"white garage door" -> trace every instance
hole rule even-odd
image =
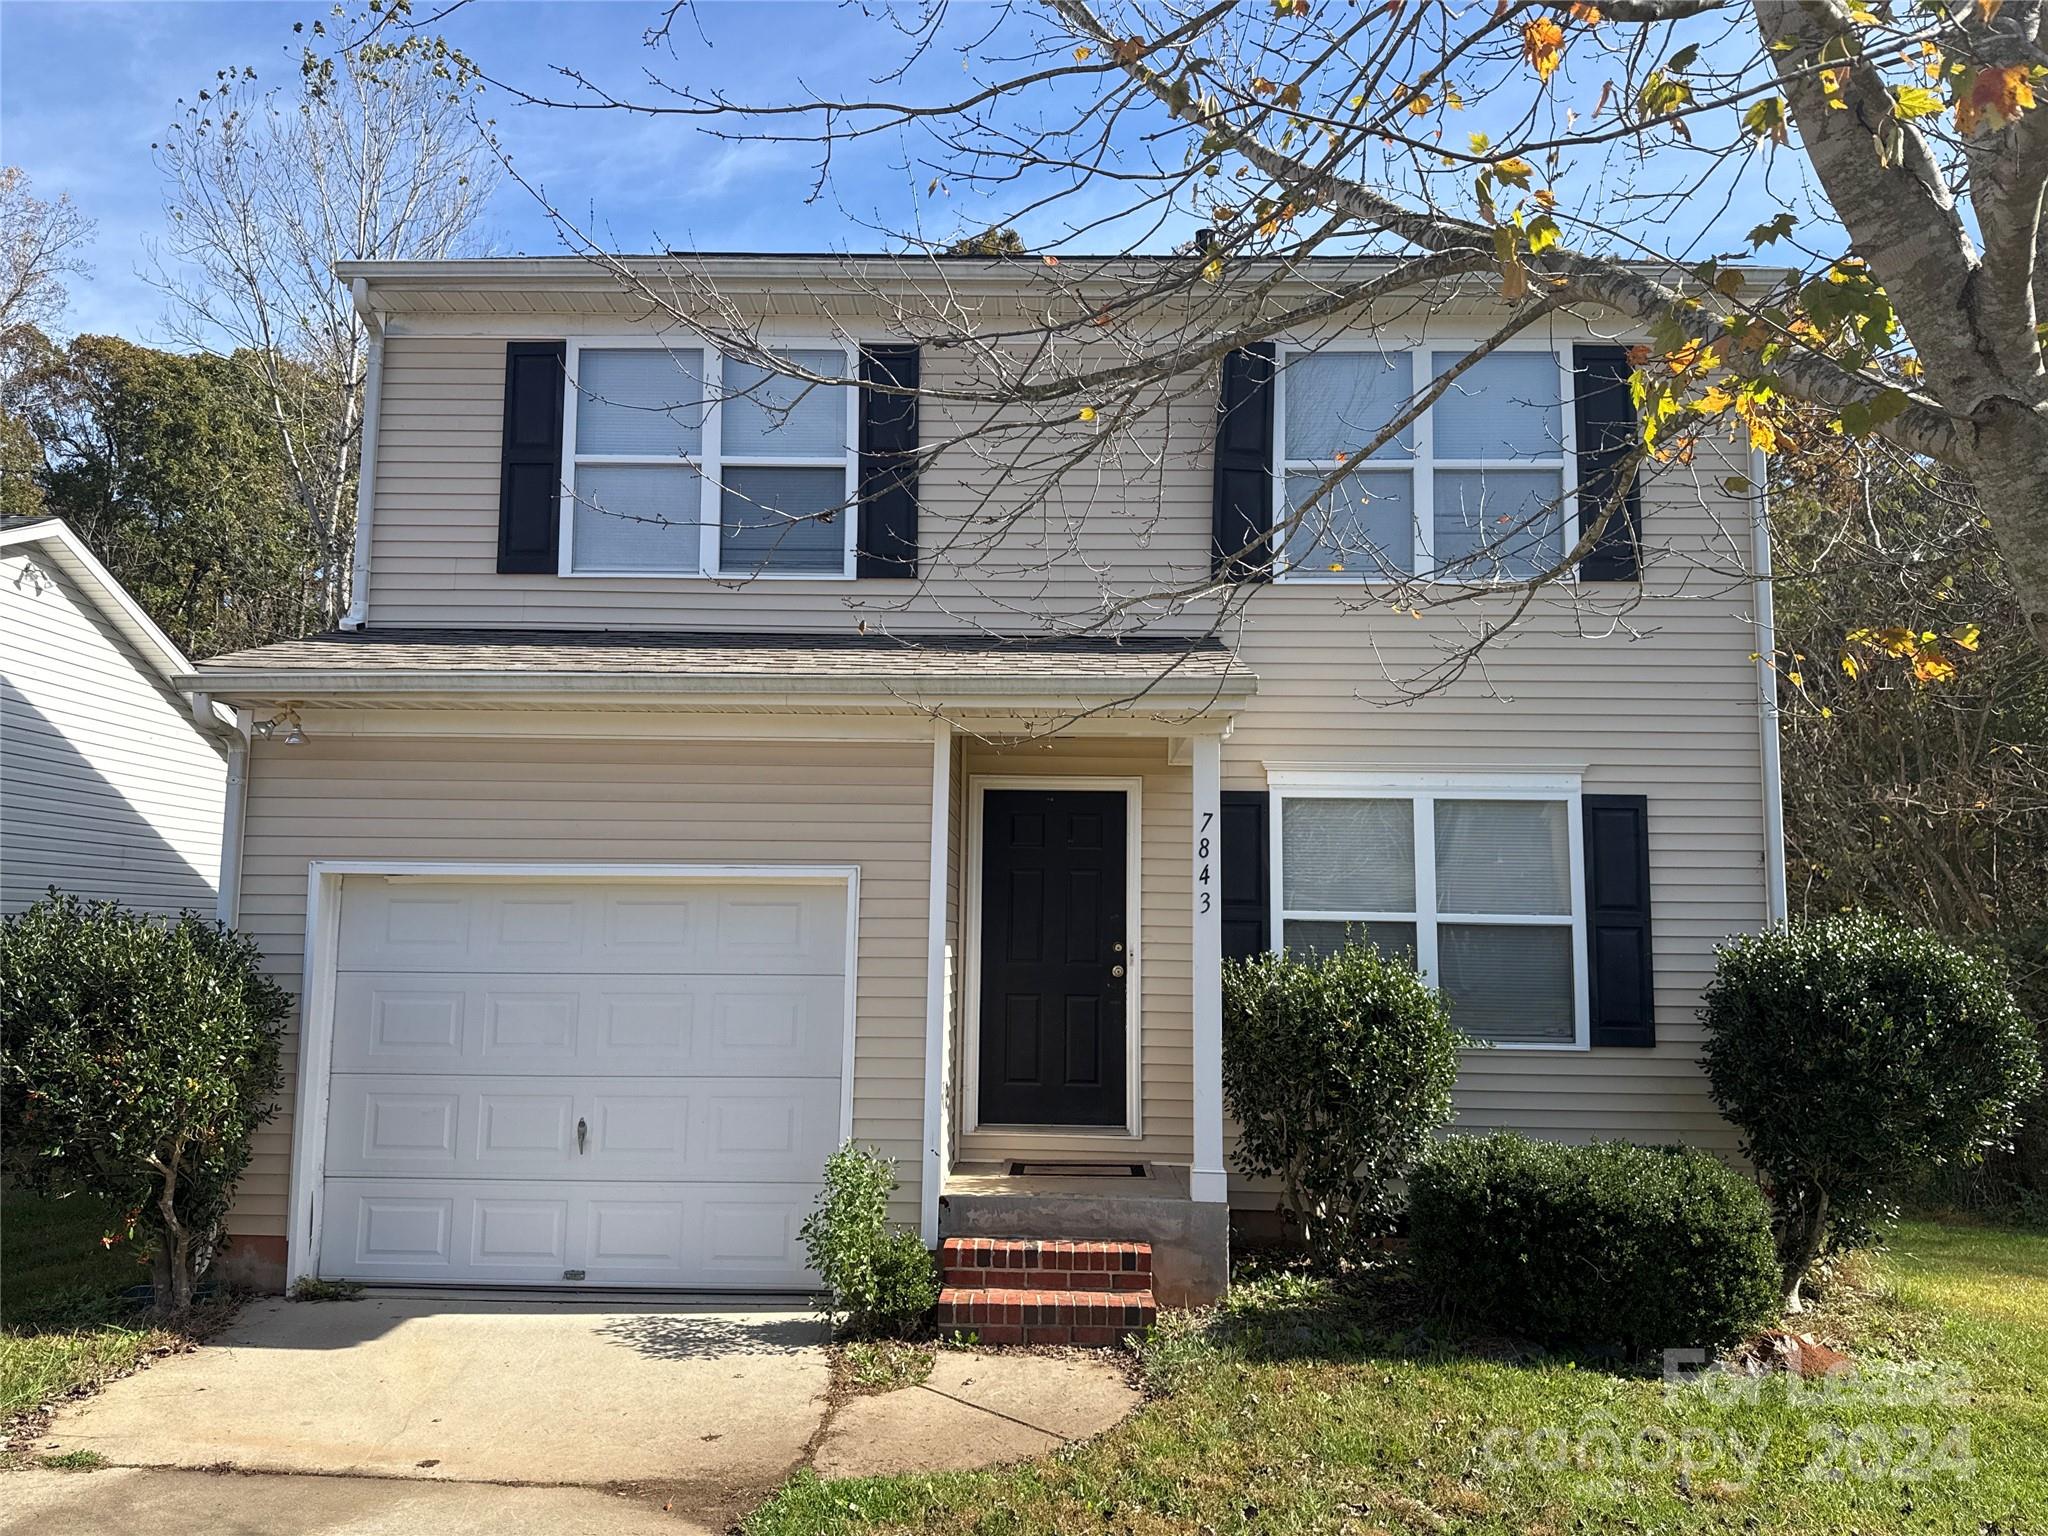
[[[809,1283],[796,1235],[839,1134],[846,1013],[846,891],[843,883],[503,881],[486,884],[352,876],[342,886],[333,1050],[320,1213],[319,1273],[335,1278],[423,1283],[776,1288]]]

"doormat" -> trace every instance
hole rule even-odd
[[[1145,1176],[1145,1165],[1134,1163],[1074,1163],[1013,1161],[1009,1166],[1010,1176],[1060,1176],[1098,1178],[1137,1178]]]

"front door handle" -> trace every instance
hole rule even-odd
[[[1116,964],[1111,967],[1110,973],[1113,978],[1122,978],[1125,974],[1125,967],[1121,964]]]

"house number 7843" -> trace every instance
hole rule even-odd
[[[1214,903],[1212,845],[1212,828],[1215,818],[1215,812],[1204,811],[1199,818],[1195,840],[1196,881],[1198,900],[1198,911],[1205,914],[1212,910]]]

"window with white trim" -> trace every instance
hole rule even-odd
[[[1336,786],[1275,789],[1274,880],[1279,943],[1296,954],[1325,954],[1357,941],[1411,957],[1422,974],[1443,989],[1460,1032],[1505,1047],[1577,1047],[1587,1042],[1583,880],[1577,792],[1465,787],[1418,789]]]
[[[569,460],[564,502],[564,574],[845,577],[852,575],[857,502],[857,391],[723,356],[708,348],[648,339],[570,341],[565,431]],[[821,378],[851,378],[857,365],[850,349],[834,345],[781,348],[774,355],[798,373]]]
[[[1282,579],[1399,580],[1412,575],[1475,582],[1524,579],[1555,566],[1568,547],[1566,514],[1573,486],[1568,361],[1555,350],[1502,347],[1469,364],[1426,411],[1358,464],[1353,459],[1432,384],[1469,356],[1469,349],[1331,347],[1280,354],[1275,524],[1284,525]],[[1342,477],[1317,497],[1329,477],[1348,468]]]

